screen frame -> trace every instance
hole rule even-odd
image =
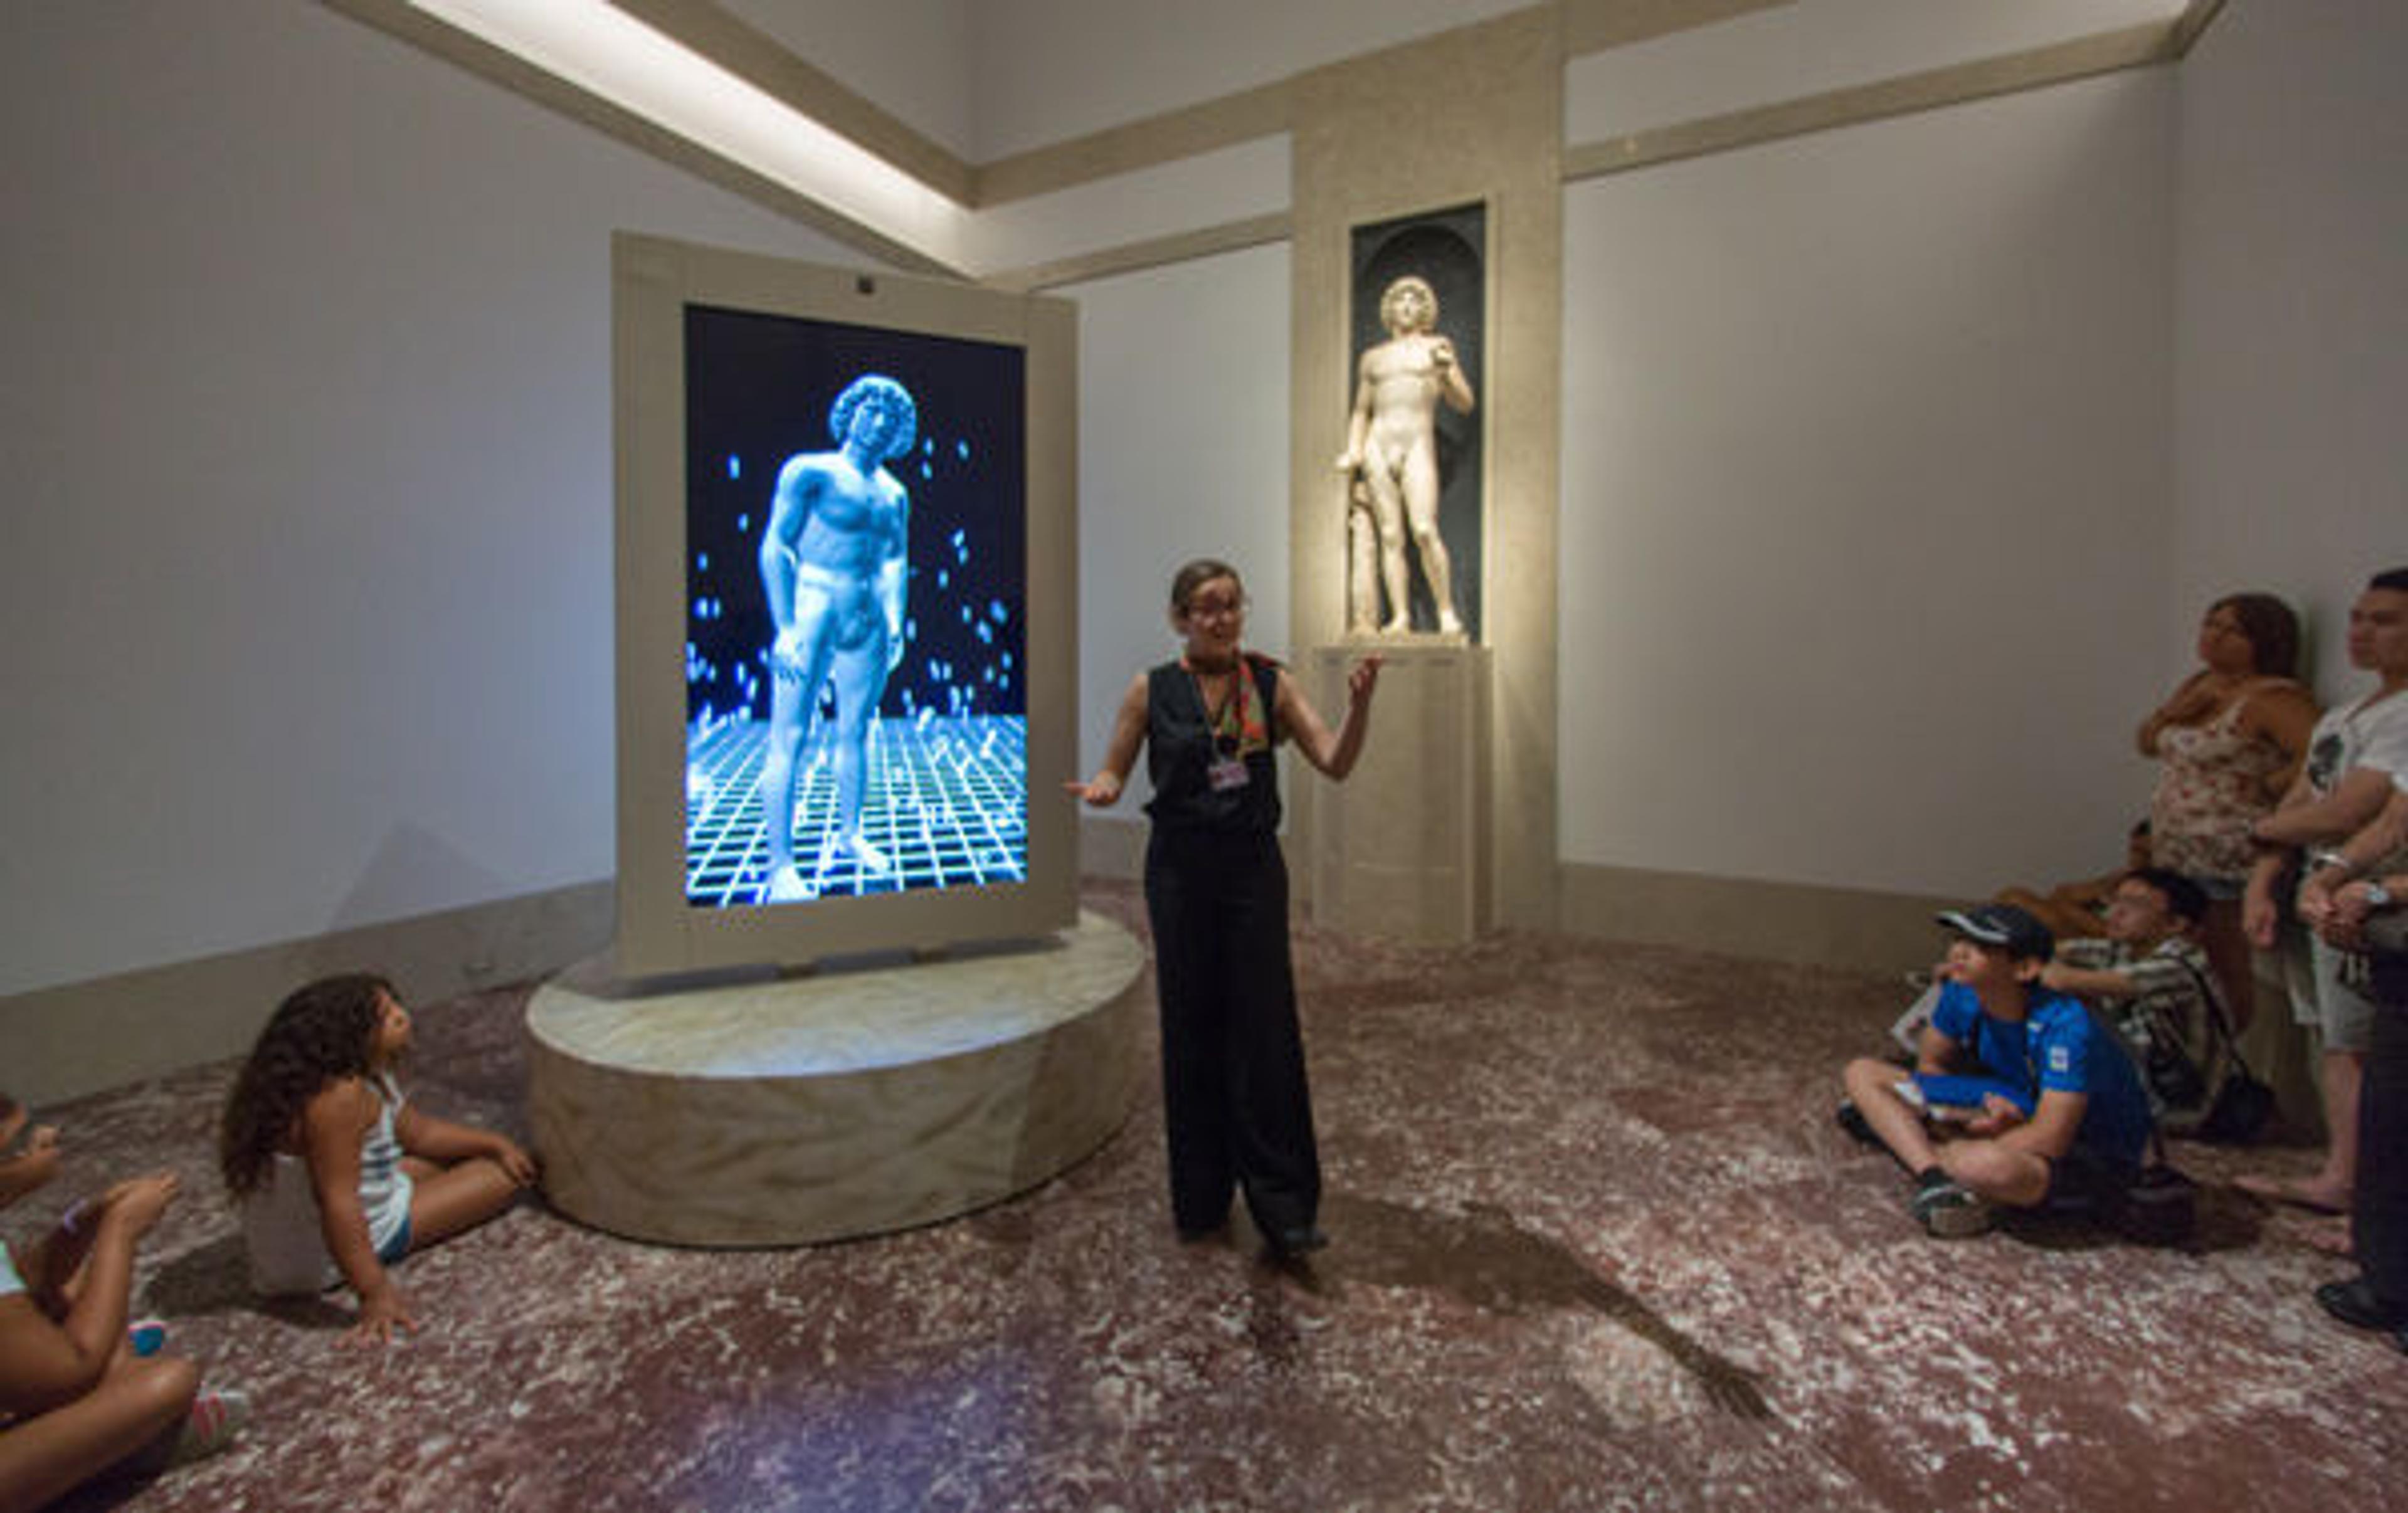
[[[1076,923],[1077,811],[1057,782],[1075,772],[1077,730],[1076,310],[1069,302],[916,277],[825,266],[623,232],[612,240],[617,741],[617,973],[651,977],[737,966],[789,965],[875,951],[1039,937]],[[1015,347],[1024,352],[1027,869],[1023,882],[827,897],[794,904],[696,907],[686,899],[686,476],[684,315],[693,305]],[[797,443],[810,445],[819,418],[797,414]]]

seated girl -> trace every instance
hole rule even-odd
[[[19,1251],[0,1244],[0,1513],[39,1507],[106,1471],[149,1472],[213,1452],[233,1440],[248,1406],[239,1392],[199,1392],[199,1370],[189,1361],[158,1353],[165,1326],[149,1320],[127,1332],[134,1251],[176,1193],[176,1178],[162,1173],[128,1180],[70,1206],[46,1239]],[[32,1127],[27,1110],[0,1092],[0,1209],[48,1183],[56,1173],[61,1154],[54,1127]]]
[[[240,1205],[253,1285],[264,1294],[310,1292],[349,1283],[361,1302],[352,1339],[378,1344],[417,1325],[388,1269],[412,1251],[475,1227],[502,1211],[538,1175],[529,1153],[501,1135],[435,1118],[405,1100],[393,1071],[410,1045],[411,1020],[383,978],[363,974],[324,978],[295,991],[276,1010],[237,1077],[221,1123],[221,1166],[229,1190]]]

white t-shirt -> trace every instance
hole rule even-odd
[[[2315,727],[2303,773],[2317,796],[2329,794],[2350,770],[2362,766],[2388,775],[2397,786],[2408,787],[2408,689],[2385,696],[2378,694],[2328,710]],[[2377,860],[2370,871],[2378,874],[2387,873],[2408,864],[2408,847]]]
[[[2348,771],[2360,766],[2376,768],[2399,779],[2408,778],[2408,689],[2384,695],[2379,693],[2327,710],[2315,726],[2303,772],[2311,787],[2319,797],[2330,793]]]

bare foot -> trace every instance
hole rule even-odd
[[[2347,1214],[2350,1205],[2350,1193],[2346,1188],[2315,1179],[2288,1179],[2258,1175],[2245,1175],[2234,1178],[2232,1185],[2239,1190],[2266,1201],[2305,1208],[2314,1212],[2335,1215]]]
[[[2300,1235],[2303,1244],[2318,1252],[2344,1259],[2350,1258],[2354,1253],[2350,1226],[2344,1220],[2322,1220],[2303,1229]]]

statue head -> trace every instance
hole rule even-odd
[[[850,438],[857,412],[867,407],[882,420],[880,436],[872,448],[881,462],[905,455],[916,440],[916,406],[908,391],[897,381],[882,375],[865,374],[857,378],[841,392],[832,406],[829,420],[831,437],[840,445]]]
[[[1439,311],[1437,297],[1431,286],[1418,276],[1405,275],[1392,281],[1381,296],[1380,310],[1383,325],[1392,334],[1427,332],[1435,327]]]

